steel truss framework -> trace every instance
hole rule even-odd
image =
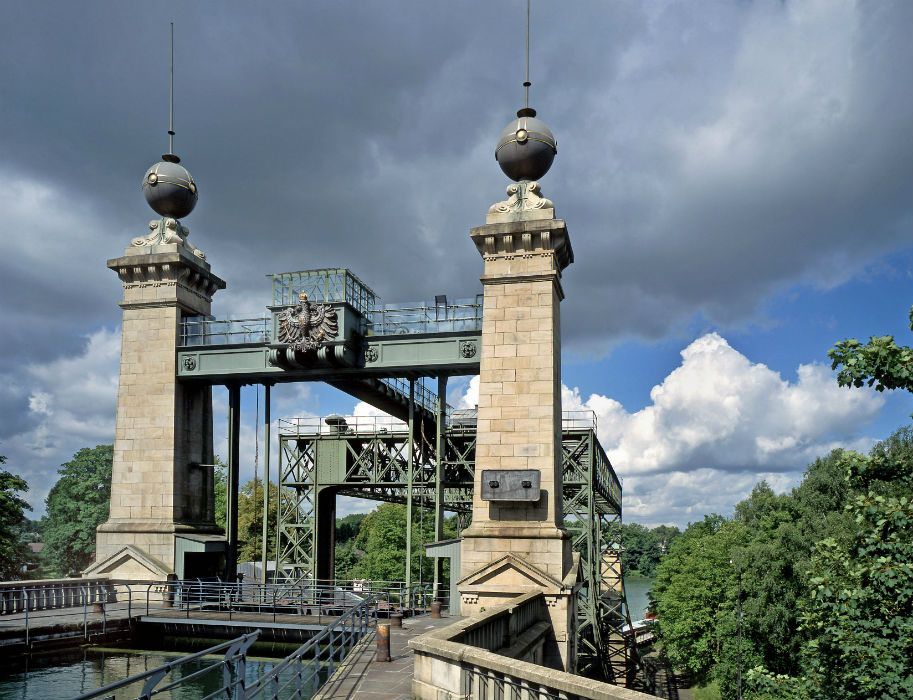
[[[405,428],[346,426],[328,433],[280,432],[280,493],[277,532],[279,559],[277,569],[291,580],[333,578],[333,528],[335,520],[335,496],[339,494],[397,503],[409,503],[433,511],[457,513],[460,530],[468,526],[472,505],[476,436],[475,425],[450,425],[430,439],[418,424],[412,434]],[[583,583],[578,600],[578,673],[624,684],[633,667],[621,628],[630,622],[625,596],[618,547],[612,540],[613,526],[621,521],[621,485],[595,434],[595,427],[565,427],[563,434],[563,496],[566,525],[571,532],[574,550],[580,553]],[[436,445],[440,443],[442,459],[438,463]]]

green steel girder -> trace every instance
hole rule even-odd
[[[187,346],[177,348],[177,377],[182,380],[219,384],[228,382],[257,383],[267,382],[276,383],[307,381],[343,381],[355,379],[390,377],[431,377],[441,375],[458,376],[478,374],[480,331],[467,331],[459,333],[438,333],[369,337],[358,344],[341,361],[335,358],[322,360],[318,357],[303,357],[301,368],[287,368],[270,363],[270,353],[275,347],[265,343],[248,343],[231,345]],[[368,357],[376,360],[366,362],[365,355],[369,349]],[[470,347],[477,348],[470,353],[466,349]]]
[[[592,428],[572,428],[562,431],[563,499],[566,525],[571,534],[573,549],[580,554],[583,581],[578,600],[578,672],[622,683],[631,667],[630,653],[621,629],[630,622],[616,543],[612,541],[613,525],[621,521],[621,485]],[[408,495],[408,433],[361,429],[333,434],[280,434],[280,493],[288,492],[287,507],[280,510],[278,529],[281,534],[279,569],[289,572],[293,579],[314,577],[318,537],[317,494],[323,488],[334,488],[338,494],[404,504]],[[449,426],[442,435],[443,509],[457,513],[461,529],[467,526],[471,515],[476,437],[474,426]],[[439,504],[435,503],[436,456],[431,441],[419,434],[413,445],[412,500],[415,507],[435,509]]]

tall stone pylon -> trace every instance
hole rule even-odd
[[[183,578],[222,574],[227,543],[214,520],[214,498],[211,387],[177,382],[176,349],[181,343],[181,320],[188,316],[209,316],[213,294],[226,284],[212,272],[202,252],[188,244],[189,230],[174,217],[189,214],[196,202],[196,184],[175,155],[169,153],[145,173],[144,186],[147,201],[161,217],[150,222],[148,235],[135,238],[120,257],[109,260],[107,266],[117,273],[123,285],[122,339],[117,404],[110,511],[108,520],[97,528],[96,561],[83,574],[158,581],[174,575]]]
[[[565,221],[556,218],[553,203],[543,197],[537,181],[522,180],[508,187],[509,198],[490,207],[485,225],[470,230],[472,239],[484,261],[484,302],[480,369],[475,480],[472,523],[462,534],[460,595],[462,612],[467,615],[535,590],[544,592],[554,635],[546,649],[546,663],[569,670],[574,669],[579,555],[573,554],[569,534],[563,526],[561,448],[560,302],[564,297],[560,274],[574,259]]]

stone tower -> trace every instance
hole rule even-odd
[[[547,663],[567,669],[575,667],[575,596],[578,585],[578,555],[572,553],[569,533],[563,528],[561,444],[560,301],[564,298],[560,274],[574,259],[565,222],[556,218],[553,203],[541,196],[540,184],[529,177],[541,177],[550,166],[528,162],[538,153],[524,155],[522,148],[538,136],[538,143],[555,148],[551,133],[528,108],[506,129],[499,146],[499,161],[507,174],[520,181],[507,187],[509,198],[490,207],[485,225],[472,229],[471,237],[484,261],[483,285],[484,297],[473,514],[471,526],[463,532],[460,581],[461,613],[470,614],[536,589],[545,593],[554,632],[553,644],[546,648]],[[506,166],[500,150],[505,146],[521,149]]]
[[[188,243],[189,230],[175,217],[188,215],[196,203],[196,184],[174,155],[169,153],[147,172],[143,182],[147,200],[161,218],[149,222],[150,234],[134,239],[121,257],[107,261],[123,283],[122,339],[110,510],[109,519],[97,528],[96,562],[83,573],[159,581],[174,574],[182,578],[218,574],[224,565],[225,540],[214,521],[214,502],[211,387],[177,382],[176,347],[180,345],[181,321],[186,316],[209,316],[213,294],[226,283],[212,273],[203,253]]]

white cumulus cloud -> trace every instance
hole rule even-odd
[[[693,341],[681,353],[682,363],[650,391],[650,405],[629,413],[620,402],[608,396],[593,393],[585,398],[579,388],[562,387],[563,411],[593,411],[597,418],[599,438],[624,485],[625,517],[652,524],[664,522],[683,525],[710,512],[728,513],[763,478],[776,490],[784,490],[796,484],[807,464],[838,447],[866,450],[873,442],[861,432],[882,408],[885,399],[874,391],[840,389],[828,368],[817,364],[799,365],[794,382],[761,363],[755,363],[734,348],[721,336],[712,332]],[[474,377],[460,397],[457,407],[473,407],[478,402],[478,377]]]
[[[864,447],[869,442],[859,436],[859,429],[875,417],[885,400],[874,392],[839,388],[829,370],[820,364],[800,365],[793,383],[765,365],[752,362],[715,332],[699,337],[681,352],[682,363],[651,391],[651,404],[630,414],[616,400],[595,394],[584,400],[578,389],[563,388],[564,410],[589,409],[597,413],[600,439],[614,464],[626,474],[642,474],[675,470],[689,472],[707,468],[730,471],[759,470],[773,472],[795,470],[837,446]]]

